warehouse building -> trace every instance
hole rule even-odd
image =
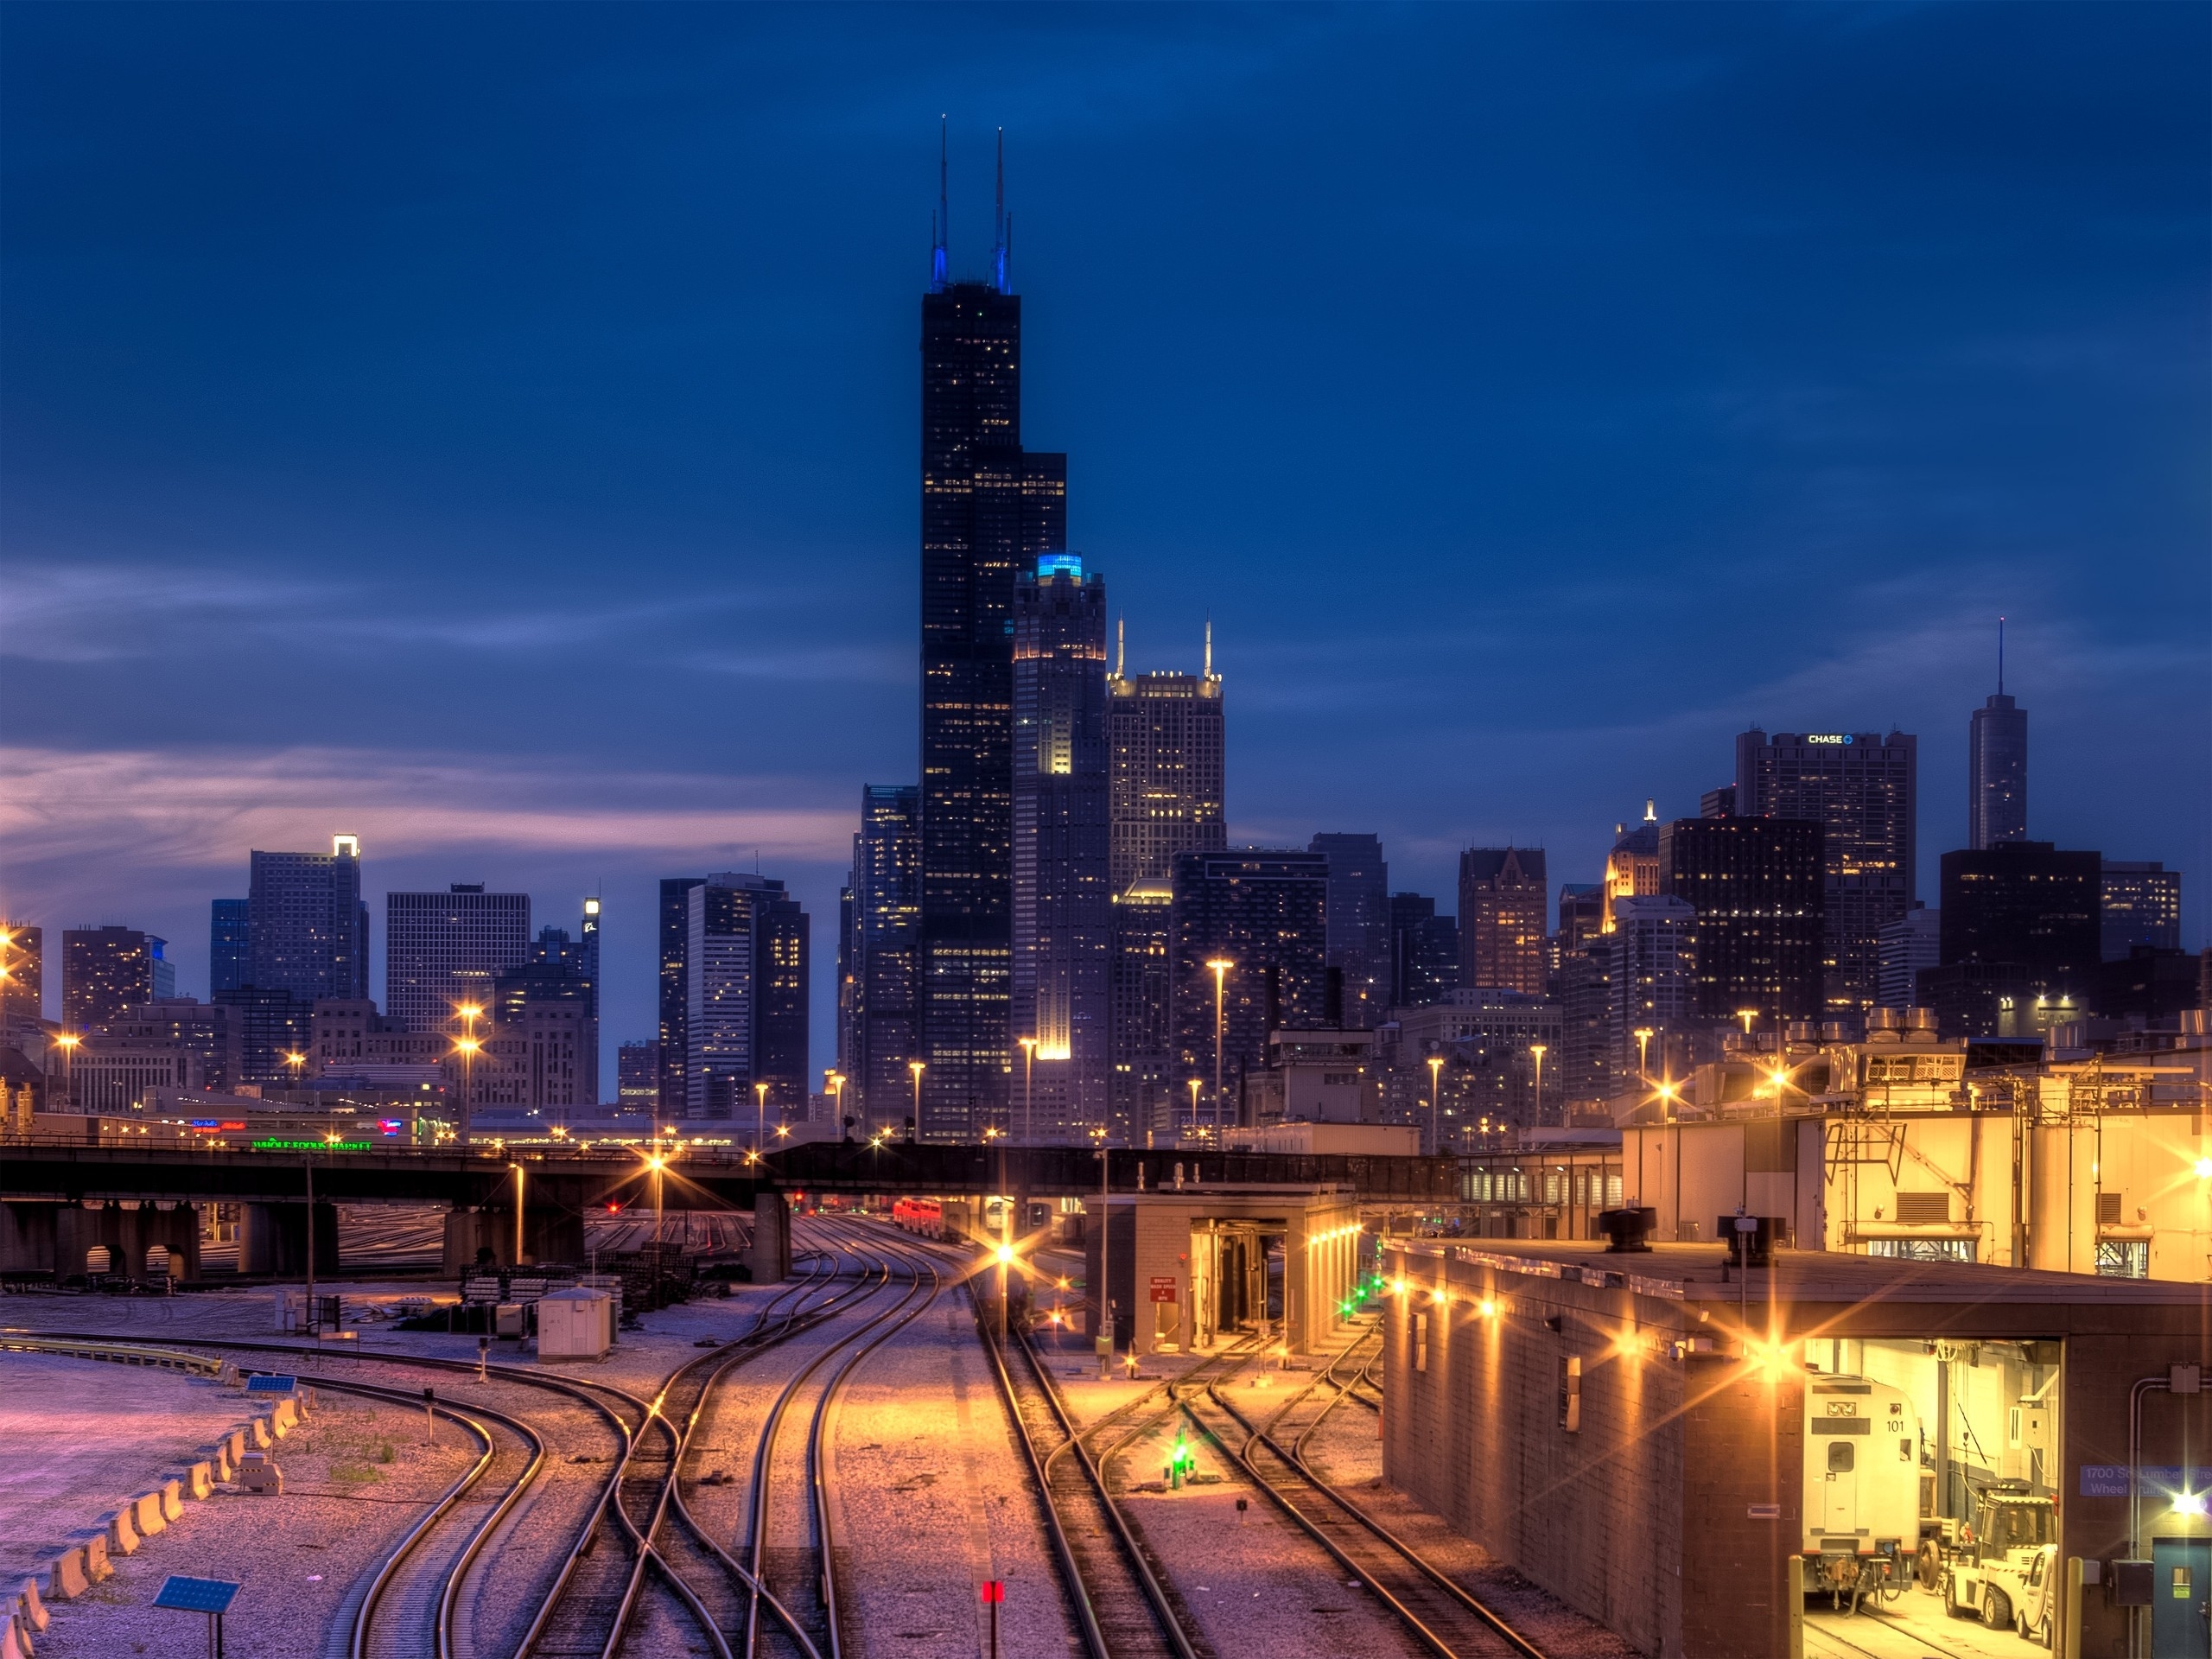
[[[1385,1473],[1389,1480],[1574,1609],[1603,1622],[1652,1659],[1770,1659],[1792,1652],[1839,1599],[1945,1651],[2032,1651],[2011,1627],[2082,1655],[2202,1653],[2212,1535],[2204,1516],[2212,1401],[2196,1389],[2212,1354],[2202,1287],[1888,1257],[1774,1250],[1770,1265],[1734,1266],[1712,1244],[1614,1254],[1594,1243],[1386,1241]],[[1986,1637],[1945,1617],[1947,1598],[2000,1628]],[[2179,1613],[2194,1621],[2196,1648],[2168,1646]]]

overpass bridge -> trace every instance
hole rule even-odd
[[[448,1264],[472,1261],[480,1247],[512,1255],[517,1194],[520,1190],[525,1252],[541,1261],[582,1260],[584,1214],[609,1206],[767,1211],[779,1234],[789,1198],[798,1195],[1010,1195],[1044,1198],[1167,1192],[1184,1185],[1347,1188],[1362,1205],[1452,1203],[1459,1194],[1456,1159],[1280,1154],[1165,1149],[923,1143],[812,1142],[778,1150],[756,1161],[740,1148],[671,1146],[658,1175],[639,1147],[589,1144],[423,1148],[265,1137],[245,1147],[157,1141],[151,1135],[100,1144],[51,1136],[0,1138],[0,1268],[74,1270],[95,1244],[133,1262],[160,1245],[197,1276],[200,1205],[231,1202],[247,1206],[242,1269],[293,1274],[303,1268],[311,1223],[318,1262],[337,1262],[337,1203],[428,1202],[446,1205]]]

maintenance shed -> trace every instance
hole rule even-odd
[[[1718,1247],[1672,1244],[1617,1255],[1599,1243],[1386,1240],[1385,1477],[1576,1610],[1600,1620],[1653,1659],[1770,1659],[1799,1650],[1804,1618],[1827,1617],[1839,1586],[1867,1592],[1862,1611],[2030,1655],[2013,1630],[2082,1655],[2202,1656],[2211,1586],[2212,1396],[2197,1390],[2212,1359],[2206,1287],[1960,1264],[1775,1249],[1769,1265],[1734,1266]],[[1997,1628],[1986,1636],[1945,1618],[1947,1602]],[[2090,1584],[2069,1589],[2074,1560]]]

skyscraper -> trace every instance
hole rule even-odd
[[[1655,801],[1648,800],[1644,818],[1634,826],[1616,824],[1616,841],[1608,856],[1603,885],[1604,902],[1601,931],[1611,932],[1614,927],[1613,907],[1620,899],[1656,895],[1659,893],[1658,825]],[[1564,917],[1560,929],[1567,930]]]
[[[1117,893],[1135,881],[1167,881],[1180,853],[1225,849],[1225,722],[1223,680],[1213,670],[1211,626],[1208,623],[1202,673],[1197,676],[1162,671],[1129,677],[1118,629],[1116,669],[1108,680],[1108,731],[1111,758],[1111,884]]]
[[[64,931],[63,1021],[67,1029],[79,1033],[105,1027],[120,1020],[126,1010],[175,996],[175,969],[165,956],[166,940],[141,931],[114,925]]]
[[[920,893],[920,791],[917,785],[864,785],[861,804],[861,827],[854,842],[852,942],[849,957],[854,1001],[845,1071],[849,1078],[848,1111],[869,1123],[896,1124],[911,1110],[912,1085],[909,1063],[919,1056],[918,991]]]
[[[2104,859],[2101,880],[2101,957],[2106,961],[2125,960],[2138,945],[2172,950],[2180,948],[2181,872],[2166,870],[2161,861],[2140,861]]]
[[[1326,925],[1328,967],[1339,978],[1341,1023],[1348,1028],[1369,1028],[1386,1019],[1392,989],[1391,908],[1387,868],[1378,836],[1325,833],[1313,836],[1308,848],[1328,860]]]
[[[1114,1133],[1137,1145],[1146,1129],[1172,1130],[1173,1123],[1173,1049],[1170,1014],[1172,1003],[1173,883],[1164,880],[1136,880],[1114,894],[1111,907],[1111,1105]]]
[[[2024,1037],[2082,1013],[2101,958],[2101,857],[2094,851],[2064,851],[2050,842],[2019,840],[1943,854],[1941,861],[1940,965],[1920,974],[1921,1001],[1935,1009],[1947,1035]]]
[[[1496,988],[1540,996],[1546,991],[1546,944],[1548,902],[1545,856],[1541,849],[1509,848],[1467,849],[1461,854],[1459,882],[1462,988]]]
[[[1066,457],[1023,449],[1020,418],[1021,302],[1011,290],[1001,166],[996,248],[988,280],[955,282],[949,277],[943,160],[931,285],[922,303],[922,760],[921,1042],[925,1065],[920,1135],[936,1139],[969,1139],[988,1121],[1002,1121],[1010,1071],[1009,1007],[1012,987],[1013,590],[1016,570],[1038,554],[1066,549]]]
[[[1325,1025],[1327,859],[1319,854],[1294,850],[1251,849],[1179,855],[1173,874],[1169,956],[1176,1077],[1172,1098],[1180,1121],[1189,1122],[1189,1083],[1198,1082],[1198,1123],[1236,1122],[1244,1075],[1267,1063],[1268,1034],[1275,1030],[1321,1028]],[[1226,963],[1219,974],[1220,1090],[1216,1092],[1217,975],[1209,963]]]
[[[658,1024],[659,1110],[664,1122],[683,1117],[687,1106],[689,1057],[688,1013],[690,1003],[689,964],[690,890],[702,884],[704,878],[665,878],[659,882],[658,919]]]
[[[1771,1033],[1777,1023],[1816,1020],[1821,1010],[1824,874],[1822,825],[1814,821],[1777,817],[1732,817],[1678,820],[1661,826],[1660,853],[1662,887],[1696,911],[1694,944],[1696,984],[1694,1016],[1703,1024],[1726,1025],[1750,1010],[1758,1033]]]
[[[1105,688],[1106,601],[1103,579],[1073,554],[1044,554],[1015,583],[1014,606],[1014,846],[1012,1037],[1033,1040],[1034,1056],[1014,1082],[1026,1096],[1009,1099],[1022,1113],[1014,1132],[1061,1139],[1106,1122],[1109,1115],[1110,921]]]
[[[2004,690],[2004,619],[1999,618],[1997,690],[1971,715],[1969,740],[1968,848],[1981,851],[1999,842],[2025,839],[2027,830],[2028,716]]]
[[[1391,1005],[1395,1009],[1423,1007],[1440,1001],[1459,984],[1459,938],[1456,918],[1437,915],[1434,899],[1417,893],[1400,893],[1390,895],[1393,957]]]
[[[1878,1007],[1904,1011],[1918,1005],[1918,976],[1922,970],[1940,964],[1940,912],[1916,903],[1902,917],[1882,926],[1878,939]]]
[[[687,999],[684,1115],[689,1118],[753,1123],[761,1106],[754,1086],[766,1084],[767,1112],[804,1116],[808,1103],[809,920],[803,908],[785,892],[783,881],[748,873],[717,873],[687,888],[683,975]]]
[[[481,884],[454,884],[444,892],[392,892],[387,894],[385,1014],[414,1033],[451,1029],[457,1006],[473,1006],[488,1012],[493,1002],[495,976],[524,962],[531,948],[531,898],[526,893],[487,893]]]
[[[249,953],[245,982],[264,991],[283,991],[308,1004],[319,998],[362,999],[368,995],[369,928],[367,912],[360,895],[360,847],[358,836],[337,835],[329,855],[254,851],[250,854]]]
[[[572,939],[565,930],[549,925],[527,944],[519,961],[493,976],[488,1012],[503,1029],[531,1041],[528,1104],[582,1106],[598,1103],[599,1057],[596,908],[587,910],[585,936]],[[558,1042],[563,1070],[557,1080],[547,1074],[547,1042]]]
[[[1878,989],[1879,929],[1904,914],[1916,896],[1916,738],[1907,734],[1766,733],[1754,728],[1736,740],[1736,812],[1745,817],[1767,817],[1817,822],[1824,830],[1823,1006],[1837,1014],[1856,1014],[1873,1005]]]
[[[219,899],[211,901],[210,945],[210,994],[234,990],[247,983],[251,961],[250,901],[240,899]]]
[[[0,1029],[19,1023],[35,1023],[43,1017],[43,934],[41,926],[10,921],[0,921]]]

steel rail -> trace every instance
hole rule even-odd
[[[1285,1449],[1273,1435],[1273,1427],[1321,1385],[1320,1375],[1282,1403],[1263,1427],[1255,1424],[1212,1386],[1207,1395],[1245,1433],[1243,1446],[1228,1450],[1262,1492],[1337,1561],[1376,1594],[1427,1645],[1445,1659],[1465,1659],[1465,1656],[1395,1592],[1376,1578],[1372,1561],[1359,1561],[1260,1468],[1252,1448],[1263,1446],[1283,1466],[1411,1568],[1420,1581],[1430,1586],[1475,1618],[1486,1636],[1501,1642],[1522,1659],[1548,1659],[1534,1643]],[[1322,1414],[1342,1399],[1339,1394],[1332,1397]]]

